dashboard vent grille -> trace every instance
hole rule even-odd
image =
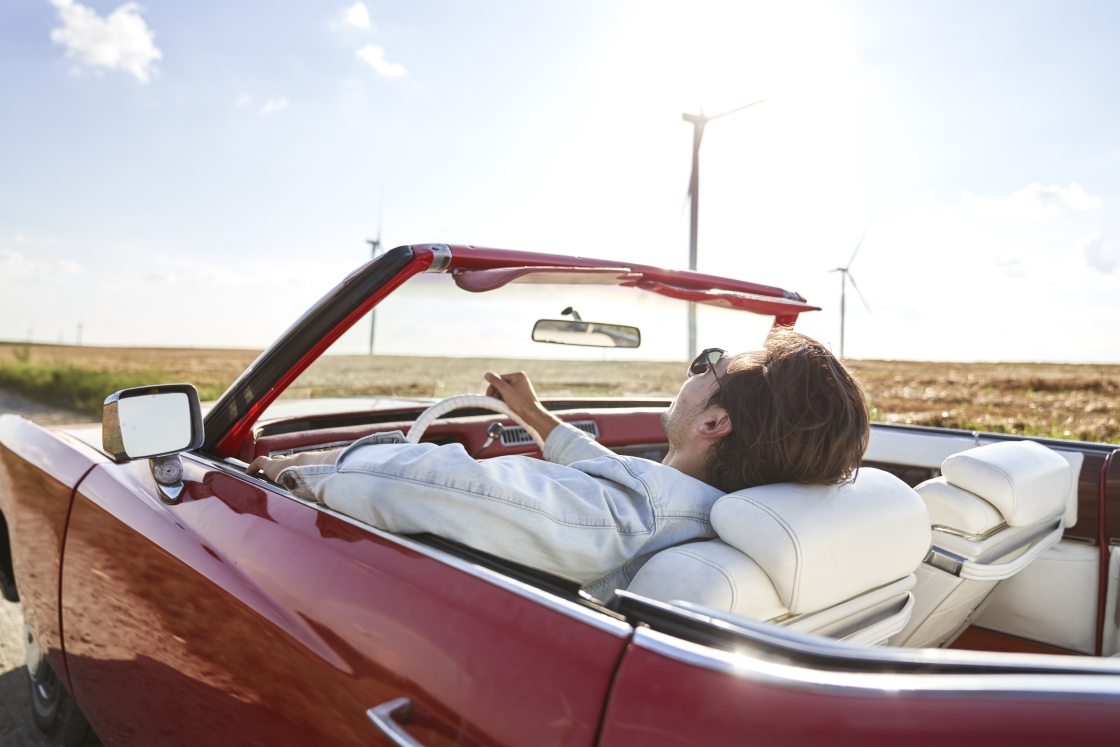
[[[507,426],[500,438],[501,444],[505,447],[518,446],[532,444],[533,440],[526,429],[518,425]],[[570,421],[569,424],[589,434],[594,438],[599,439],[600,433],[597,424],[594,420]]]

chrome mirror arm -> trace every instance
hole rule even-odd
[[[150,458],[149,465],[159,494],[162,501],[170,505],[175,505],[179,503],[184,487],[182,480],[183,466],[179,453]]]

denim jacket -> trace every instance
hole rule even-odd
[[[557,425],[545,441],[545,461],[523,456],[506,456],[476,462],[460,444],[373,444],[360,439],[342,451],[333,464],[288,467],[277,480],[299,495],[381,529],[404,534],[429,532],[498,556],[575,579],[592,595],[607,600],[616,588],[625,588],[643,563],[659,550],[691,540],[716,537],[709,520],[711,507],[724,493],[673,468],[645,459],[617,455],[571,425]]]

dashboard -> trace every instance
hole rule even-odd
[[[399,409],[280,419],[260,423],[242,446],[238,459],[248,462],[259,456],[277,456],[345,446],[368,435],[399,430],[406,433],[422,409],[407,407]],[[603,401],[589,400],[547,400],[544,405],[562,420],[586,432],[603,445],[619,454],[644,458],[660,462],[669,449],[660,417],[670,400],[626,401],[612,399]],[[506,427],[501,437],[492,441],[477,457],[481,459],[513,455],[543,458],[540,450],[526,431],[506,416],[486,410],[456,410],[437,420],[428,427],[421,441],[439,444],[460,443],[468,453],[475,453],[488,442],[488,428],[496,422]]]

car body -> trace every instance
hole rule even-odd
[[[595,602],[567,581],[430,536],[404,537],[370,527],[244,472],[253,457],[351,441],[367,433],[406,427],[424,407],[404,400],[383,409],[258,422],[267,408],[338,338],[410,277],[427,272],[453,273],[478,292],[537,272],[561,283],[595,275],[665,296],[768,314],[785,326],[813,307],[790,291],[717,277],[597,260],[440,245],[411,245],[392,250],[353,273],[283,334],[207,412],[203,445],[182,455],[184,493],[172,504],[162,495],[145,460],[114,459],[103,449],[101,428],[44,429],[15,416],[0,417],[0,504],[5,592],[21,601],[30,636],[105,745],[298,744],[549,745],[896,744],[1114,743],[1120,731],[1120,665],[1101,657],[1105,627],[1114,627],[1116,549],[1109,543],[1120,535],[1120,471],[1108,445],[1046,441],[1051,447],[1081,454],[1075,525],[1066,538],[1087,548],[1074,572],[1101,590],[1076,625],[1096,634],[1094,656],[1073,656],[1075,644],[1058,644],[1065,656],[849,646],[761,622],[726,623],[623,592],[609,606]],[[564,421],[593,421],[602,443],[621,453],[647,454],[665,445],[658,414],[665,400],[569,398],[546,401]],[[1017,437],[875,424],[867,462],[914,482],[933,475],[943,456],[975,445]],[[426,436],[480,446],[496,416],[467,411],[433,424]],[[533,453],[532,443],[499,448],[493,455]]]

